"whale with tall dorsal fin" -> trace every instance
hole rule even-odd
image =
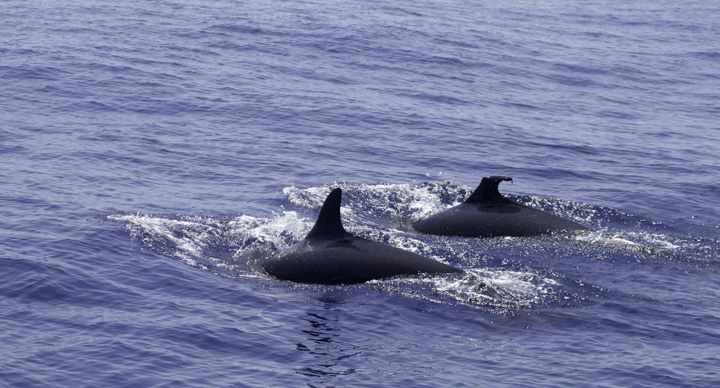
[[[492,176],[483,178],[476,190],[461,204],[435,214],[413,224],[413,229],[419,232],[427,234],[464,237],[535,236],[565,231],[576,231],[589,230],[589,228],[569,220],[515,202],[502,196],[498,189],[500,182],[513,180],[505,176]]]
[[[342,224],[340,213],[342,190],[336,187],[326,198],[314,227],[302,241],[287,249],[275,253],[262,264],[263,269],[269,274],[279,279],[302,283],[323,284],[354,284],[376,279],[383,279],[401,275],[416,275],[424,273],[458,273],[463,271],[449,265],[391,246],[357,237],[345,230]]]

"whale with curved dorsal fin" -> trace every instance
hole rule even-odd
[[[449,265],[394,247],[355,236],[344,229],[341,221],[340,210],[342,191],[338,188],[330,193],[324,203],[314,227],[302,241],[287,249],[275,253],[262,264],[263,269],[269,274],[279,279],[302,283],[327,284],[354,284],[376,279],[382,279],[400,275],[415,275],[423,273],[458,273],[462,271]]]
[[[572,221],[532,208],[517,203],[501,195],[498,188],[501,181],[512,181],[512,178],[504,176],[492,176],[483,178],[480,184],[472,194],[463,203],[440,212],[413,224],[413,228],[419,232],[427,234],[464,237],[535,236],[564,231],[573,231],[588,230],[590,229]]]

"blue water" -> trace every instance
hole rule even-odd
[[[0,7],[0,386],[317,387],[497,387],[502,386],[711,387],[720,385],[720,16],[720,3],[712,1],[415,1],[399,0],[335,1],[33,1],[5,0]],[[360,236],[407,249],[464,269],[465,274],[392,279],[353,286],[326,287],[279,282],[255,269],[263,256],[296,243],[309,231],[325,196],[334,187],[344,188],[342,215],[347,229]],[[509,175],[516,181],[500,187],[512,199],[565,217],[595,229],[578,235],[523,238],[470,239],[417,235],[405,225],[463,200],[485,175]]]

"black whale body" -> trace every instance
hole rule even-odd
[[[302,283],[325,284],[352,284],[401,275],[415,275],[423,273],[457,273],[462,271],[446,264],[394,247],[355,236],[345,231],[340,218],[341,189],[337,188],[330,193],[324,203],[314,227],[304,239],[294,246],[276,253],[265,261],[262,266],[267,273],[279,279]]]
[[[413,224],[413,228],[419,232],[427,234],[464,237],[535,236],[564,231],[578,231],[590,229],[572,221],[532,208],[517,203],[502,196],[498,189],[499,183],[503,181],[512,181],[512,178],[501,176],[484,177],[480,184],[467,200],[461,204],[440,212]]]

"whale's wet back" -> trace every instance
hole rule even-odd
[[[357,237],[345,231],[340,216],[341,189],[337,188],[330,193],[324,203],[315,225],[305,239],[288,249],[275,254],[263,263],[263,269],[269,274],[280,279],[303,283],[330,284],[354,284],[376,279],[382,279],[400,275],[415,275],[423,273],[457,273],[462,271],[446,264],[391,246]]]
[[[588,230],[588,228],[569,220],[517,203],[502,196],[498,189],[499,183],[503,181],[512,181],[512,178],[501,176],[484,177],[480,184],[472,194],[460,205],[447,209],[415,223],[413,227],[416,231],[427,234],[469,237],[534,236],[564,231],[575,231]]]

